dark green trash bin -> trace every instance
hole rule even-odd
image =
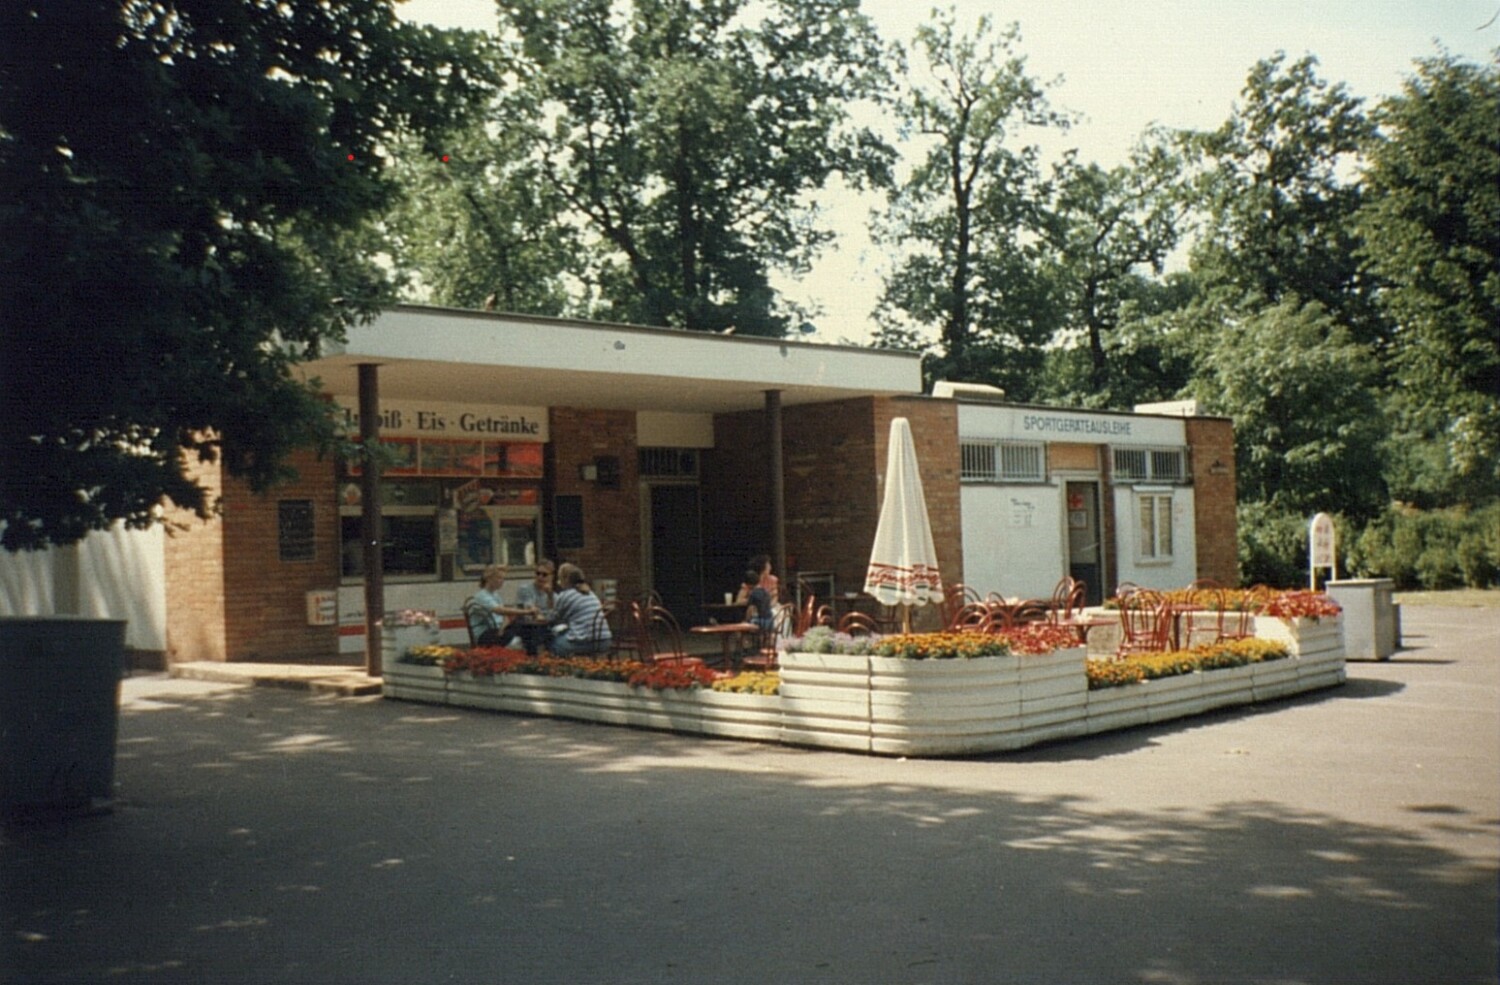
[[[112,797],[125,626],[124,620],[65,617],[0,617],[0,811],[9,816],[73,812],[105,808]]]

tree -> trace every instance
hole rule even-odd
[[[1123,366],[1111,371],[1105,343],[1119,325],[1122,307],[1152,290],[1142,272],[1161,275],[1167,255],[1177,245],[1177,221],[1180,208],[1175,191],[1181,164],[1162,141],[1139,146],[1128,164],[1107,170],[1095,164],[1079,165],[1070,154],[1058,168],[1057,191],[1044,231],[1051,250],[1047,265],[1065,313],[1067,328],[1082,334],[1088,357],[1088,372],[1081,389],[1104,405],[1109,405],[1114,387],[1130,388],[1129,380],[1119,379]]]
[[[1317,60],[1309,55],[1288,64],[1282,52],[1255,64],[1230,119],[1215,131],[1184,135],[1184,148],[1203,168],[1195,190],[1208,221],[1193,251],[1192,266],[1211,288],[1228,291],[1237,302],[1275,304],[1291,299],[1319,303],[1363,342],[1375,344],[1382,334],[1372,307],[1369,281],[1360,276],[1353,219],[1361,201],[1360,187],[1349,179],[1353,164],[1372,128],[1358,100],[1341,84],[1330,85],[1317,76]]]
[[[1494,498],[1500,490],[1500,68],[1463,62],[1445,54],[1420,61],[1400,95],[1385,101],[1375,115],[1383,133],[1369,144],[1365,203],[1358,216],[1365,267],[1381,280],[1378,302],[1395,326],[1388,361],[1395,386],[1391,393],[1401,465],[1396,495],[1434,505]]]
[[[145,528],[164,499],[207,515],[208,494],[184,472],[187,459],[218,459],[259,490],[285,475],[288,450],[331,433],[330,409],[289,368],[375,308],[384,288],[381,271],[358,253],[349,232],[384,204],[389,188],[379,150],[395,128],[434,126],[483,84],[467,66],[473,39],[399,24],[387,0],[291,5],[264,0],[162,0],[24,0],[0,5],[0,168],[0,387],[5,405],[0,417],[0,543],[12,550],[72,542],[117,520]]]
[[[1192,387],[1206,412],[1229,415],[1234,421],[1239,498],[1243,502],[1264,503],[1276,510],[1305,513],[1334,509],[1353,515],[1371,516],[1386,500],[1377,450],[1385,428],[1373,387],[1378,370],[1373,355],[1318,305],[1286,301],[1243,318],[1228,317],[1224,329],[1216,336]]]
[[[856,184],[884,179],[891,153],[869,130],[850,125],[849,109],[857,100],[878,98],[887,83],[881,49],[856,0],[770,0],[761,19],[752,22],[747,0],[499,0],[502,33],[520,44],[515,70],[536,99],[548,123],[539,130],[547,176],[577,218],[597,237],[598,256],[590,263],[590,278],[607,305],[600,314],[626,320],[699,329],[776,336],[784,333],[791,314],[768,284],[770,268],[802,271],[830,234],[815,227],[806,196],[839,174]]]
[[[893,191],[878,233],[885,244],[916,246],[887,280],[881,302],[887,340],[910,336],[900,320],[938,329],[937,351],[928,368],[936,374],[1001,383],[1014,398],[1023,399],[1041,363],[1044,345],[1057,329],[1057,308],[1049,285],[1038,275],[1045,190],[1039,171],[1037,146],[1007,146],[1021,128],[1066,127],[1067,119],[1049,107],[1044,86],[1027,74],[1024,59],[1015,54],[1020,32],[1016,24],[995,35],[989,17],[980,18],[972,35],[958,34],[952,12],[934,11],[933,21],[918,29],[914,45],[932,79],[930,85],[910,84],[898,104],[903,131],[926,141],[926,151],[905,182]]]
[[[400,144],[392,170],[404,194],[382,222],[396,269],[408,280],[417,280],[435,303],[472,308],[488,307],[510,312],[549,315],[565,314],[577,303],[570,293],[571,279],[583,274],[577,231],[563,220],[567,205],[546,180],[525,126],[495,127],[477,123],[440,141],[414,136]],[[507,117],[527,119],[524,101],[513,96],[505,101]]]

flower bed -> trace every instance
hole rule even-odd
[[[780,654],[780,673],[719,674],[699,665],[652,665],[587,658],[534,657],[501,648],[415,647],[387,667],[386,695],[393,698],[887,755],[948,756],[1000,751],[1122,727],[1166,720],[1325,686],[1343,681],[1341,619],[1324,615],[1256,622],[1287,639],[1247,640],[1114,661],[1089,660],[1070,630],[1035,624],[1001,634],[949,633],[847,638],[826,630],[813,631]]]

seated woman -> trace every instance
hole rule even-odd
[[[484,570],[479,580],[479,588],[466,607],[466,617],[469,621],[471,631],[477,646],[503,646],[510,635],[504,631],[509,619],[528,614],[527,610],[505,604],[500,596],[505,580],[505,569],[499,565],[489,565]]]
[[[554,586],[554,565],[550,560],[542,559],[535,566],[533,582],[522,583],[517,592],[517,606],[525,613],[525,617],[514,622],[512,626],[513,637],[509,645],[513,647],[523,646],[528,655],[536,656],[543,644],[550,642],[556,594]]]
[[[560,588],[553,611],[553,629],[552,650],[558,656],[608,654],[612,643],[612,636],[605,620],[599,617],[603,605],[591,588],[584,573],[577,565],[565,563],[558,569],[557,578]]]
[[[760,571],[752,568],[746,571],[745,584],[750,587],[746,597],[747,606],[747,621],[754,623],[763,632],[769,631],[774,624],[773,596],[760,583],[762,575]]]
[[[757,555],[750,559],[750,567],[745,573],[744,585],[739,586],[739,594],[735,601],[742,601],[748,608],[745,614],[745,622],[753,622],[763,633],[767,633],[775,623],[775,598],[780,587],[775,576],[771,572],[771,555]]]

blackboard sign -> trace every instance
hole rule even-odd
[[[558,551],[582,549],[584,545],[583,501],[580,495],[556,495],[554,499],[555,546]]]
[[[313,504],[311,500],[280,500],[278,504],[278,537],[279,559],[284,562],[311,561],[315,559],[314,521]]]

